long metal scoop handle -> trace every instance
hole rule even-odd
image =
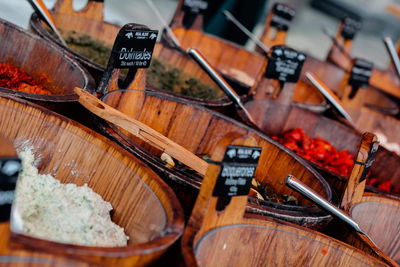
[[[159,11],[156,7],[152,0],[146,0],[147,3],[154,13],[165,29],[166,29],[167,33],[175,45],[175,46],[180,47],[181,47],[181,45],[175,34],[174,34],[172,30],[163,17]]]
[[[285,184],[292,189],[296,191],[305,197],[313,202],[318,206],[344,222],[356,231],[367,237],[376,248],[376,245],[369,235],[365,233],[353,219],[349,216],[336,207],[326,200],[312,189],[291,175],[288,175],[285,180]]]
[[[188,50],[188,54],[201,66],[203,70],[207,72],[207,73],[214,81],[224,92],[227,96],[243,110],[247,117],[251,122],[255,124],[255,120],[253,119],[251,115],[246,109],[242,103],[239,96],[230,86],[218,73],[211,65],[201,53],[194,47],[193,47]]]
[[[398,75],[400,78],[400,60],[393,43],[391,38],[389,37],[385,37],[383,40],[393,63],[394,63],[395,68]]]
[[[264,51],[264,53],[268,54],[269,49],[266,47],[264,43],[263,43],[252,33],[242,24],[228,11],[224,9],[223,13],[227,19],[233,23],[236,26],[253,41],[258,47]]]
[[[60,40],[60,41],[64,46],[68,46],[67,45],[65,41],[56,27],[56,26],[47,9],[43,2],[40,0],[28,0],[28,1],[35,10],[35,11],[39,12],[49,25],[50,27],[54,32]]]
[[[354,125],[354,123],[350,115],[348,114],[338,98],[336,96],[330,89],[317,78],[310,73],[311,72],[306,72],[306,76],[309,81],[313,84],[313,86],[317,88],[324,96],[333,106],[339,113],[353,125]]]
[[[286,185],[299,193],[316,204],[317,205],[331,214],[337,217],[343,221],[355,230],[360,233],[365,234],[354,220],[339,209],[326,200],[312,189],[291,175],[288,175],[285,180]]]

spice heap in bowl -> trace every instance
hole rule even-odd
[[[50,82],[47,74],[43,74],[39,76],[36,80],[29,75],[24,71],[11,64],[7,63],[0,63],[0,87],[2,87],[27,93],[37,94],[50,95],[51,93],[49,90],[45,89],[45,84],[49,84]]]

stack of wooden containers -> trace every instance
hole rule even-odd
[[[157,33],[140,24],[128,24],[121,28],[103,21],[103,1],[89,0],[86,7],[80,11],[72,9],[72,0],[58,0],[49,13],[70,47],[64,46],[51,31],[41,15],[32,13],[29,32],[0,19],[0,63],[11,63],[33,76],[46,73],[52,83],[50,95],[33,94],[0,87],[0,132],[3,157],[18,156],[8,143],[18,147],[22,140],[28,140],[35,148],[41,160],[38,166],[40,173],[51,173],[63,183],[87,184],[113,206],[112,220],[123,227],[130,239],[126,247],[106,248],[64,244],[35,238],[10,230],[10,222],[0,223],[0,263],[26,266],[67,264],[81,266],[137,266],[169,264],[194,266],[397,266],[400,262],[399,243],[400,217],[399,212],[400,156],[381,145],[376,151],[376,137],[370,133],[382,132],[390,142],[398,143],[400,83],[394,65],[385,70],[374,69],[370,63],[350,56],[351,42],[360,23],[350,18],[342,19],[325,62],[285,46],[286,39],[295,10],[285,4],[274,4],[260,39],[262,46],[252,51],[201,31],[207,2],[180,0],[170,25],[171,30],[164,30],[158,43],[150,36]],[[261,148],[257,166],[247,183],[246,193],[223,196],[216,193],[226,157],[225,153],[229,145]],[[354,219],[374,242],[349,228],[303,195],[292,190],[285,183],[286,176],[293,176]],[[102,59],[107,64],[103,65],[74,50],[78,41],[88,41],[110,49]],[[151,67],[121,66],[122,46],[125,51],[150,52]],[[193,60],[193,51],[200,51],[208,71]],[[392,186],[387,191],[372,186],[386,184]],[[195,96],[191,90],[205,90]],[[221,93],[234,89],[227,97]],[[347,168],[337,167],[347,161]],[[150,61],[142,58],[143,66]]]

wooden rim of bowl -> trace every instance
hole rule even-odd
[[[288,154],[298,162],[320,182],[325,191],[327,200],[332,201],[332,191],[327,181],[304,159],[295,153],[263,133],[249,127],[231,118],[200,105],[195,104],[182,98],[178,98],[173,95],[162,92],[149,89],[144,90],[148,95],[190,106],[196,109],[210,113],[214,117],[221,119],[233,124],[238,127],[257,135]],[[306,212],[312,214],[322,214],[331,218],[330,216],[323,212],[315,205],[303,206],[297,206],[287,205],[263,201],[263,203],[268,204],[270,208],[278,210],[289,210],[302,212]],[[158,168],[166,172],[175,174],[174,170],[160,164],[154,157],[144,150],[139,148],[142,152],[148,156],[147,161],[151,158],[153,163],[157,165]],[[134,142],[129,142],[129,138],[111,124],[107,122],[103,122],[107,125],[110,126],[117,135],[130,145],[133,145]],[[186,182],[189,180],[183,176],[184,181]],[[190,186],[194,186],[192,182],[190,182]],[[121,142],[121,141],[118,137],[118,141]],[[113,134],[109,132],[107,133],[113,135]],[[117,93],[118,91],[112,91]]]
[[[77,70],[81,74],[82,84],[82,88],[89,91],[89,92],[93,92],[94,84],[94,80],[87,70],[82,67],[81,65],[68,55],[63,52],[60,48],[49,41],[44,39],[39,36],[29,32],[7,21],[0,19],[0,24],[2,24],[16,32],[36,41],[44,43],[49,49],[60,56],[67,63],[72,67],[70,68]],[[27,93],[22,92],[6,88],[0,87],[2,92],[9,93],[7,94],[29,99],[36,100],[40,100],[52,102],[68,102],[77,101],[78,97],[75,93],[68,94],[64,95],[43,95]]]
[[[100,142],[106,142],[109,148],[120,154],[125,158],[129,159],[147,170],[145,171],[151,174],[151,178],[155,181],[159,191],[163,192],[168,202],[159,200],[165,210],[166,204],[170,209],[171,217],[166,216],[167,221],[166,226],[163,232],[152,240],[148,242],[138,244],[134,244],[130,246],[113,248],[105,247],[94,247],[66,244],[39,239],[23,235],[12,233],[13,240],[23,242],[28,241],[37,243],[42,242],[44,246],[53,248],[60,251],[68,252],[68,250],[73,249],[73,252],[78,255],[92,256],[125,257],[139,255],[160,251],[170,246],[182,235],[184,227],[184,220],[183,211],[179,202],[176,196],[170,187],[152,170],[145,164],[128,152],[123,149],[114,142],[82,125],[70,119],[25,100],[14,97],[0,92],[0,102],[8,101],[22,107],[27,106],[36,109],[52,118],[52,123],[65,123],[71,125],[75,132],[83,131]],[[146,184],[154,193],[155,186],[152,182],[151,184]]]

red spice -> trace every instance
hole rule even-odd
[[[324,167],[346,177],[349,176],[353,167],[353,160],[354,156],[347,151],[339,151],[328,142],[319,138],[309,138],[300,127],[292,130],[284,132],[281,138],[274,136],[273,139],[280,142],[282,144],[303,157]],[[391,193],[400,193],[400,188],[394,188],[389,180],[380,182],[369,173],[366,184]]]
[[[49,95],[52,93],[45,89],[41,85],[34,81],[32,77],[22,70],[12,65],[7,63],[2,63],[4,64],[0,64],[0,87],[3,87],[28,93],[37,94]],[[39,78],[39,82],[43,82],[48,80],[47,74],[42,74]]]
[[[351,171],[353,166],[353,158],[354,156],[347,151],[338,151],[328,142],[319,138],[311,138],[306,135],[302,129],[298,128],[283,133],[282,138],[275,137],[273,138],[303,157],[339,174],[348,177]]]
[[[325,247],[322,251],[323,255],[325,255],[329,252],[328,251]]]

